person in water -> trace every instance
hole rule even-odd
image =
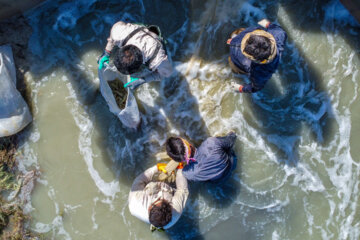
[[[271,23],[268,20],[264,19],[258,23],[260,26],[245,28],[247,29],[242,28],[235,30],[227,41],[230,47],[230,55],[228,59],[232,71],[236,73],[249,75],[251,83],[242,85],[232,82],[231,84],[235,91],[250,93],[256,92],[262,89],[266,83],[277,69],[281,55],[284,49],[285,42],[287,38],[287,34],[279,25]]]
[[[131,76],[131,82],[125,85],[133,89],[134,89],[144,83],[155,81],[159,81],[163,78],[171,75],[173,71],[172,65],[169,60],[164,47],[163,42],[160,36],[160,30],[155,26],[146,27],[142,25],[127,23],[119,21],[112,27],[105,50],[102,56],[100,56],[98,61],[100,69],[104,68],[105,63],[109,63],[109,58],[115,46],[119,47],[114,53],[114,64],[120,73]]]
[[[236,156],[233,150],[233,147],[236,140],[236,135],[234,132],[230,132],[229,134],[223,137],[209,137],[202,143],[198,149],[197,149],[184,139],[177,137],[171,137],[166,140],[166,151],[170,158],[178,162],[183,162],[187,164],[183,168],[183,174],[186,179],[193,181],[209,181],[217,183],[222,182],[231,176],[232,171],[236,168],[237,160]]]
[[[189,194],[187,181],[183,174],[181,169],[178,169],[176,173],[176,186],[171,186],[167,183],[153,180],[155,175],[159,172],[157,165],[148,169],[137,177],[133,182],[129,196],[129,210],[132,215],[147,223],[151,223],[151,229],[168,229],[176,223],[180,217],[186,204],[187,199]]]

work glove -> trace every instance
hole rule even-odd
[[[234,82],[231,82],[230,84],[232,89],[237,92],[242,92],[243,86]]]
[[[164,181],[170,183],[175,182],[176,178],[175,174],[175,170],[176,170],[180,163],[173,160],[170,160],[168,164],[167,164],[165,168],[166,174],[165,172],[161,172],[158,177],[159,182],[160,181]]]
[[[266,19],[263,19],[257,23],[264,28],[268,28],[270,24],[270,21]]]
[[[134,90],[138,87],[144,83],[145,83],[145,80],[141,78],[136,78],[130,77],[130,82],[126,83],[124,86],[125,88],[129,87],[130,89]]]
[[[100,70],[105,67],[105,63],[109,64],[110,54],[108,52],[104,51],[104,53],[98,58],[97,63],[99,64],[99,68],[98,69]]]

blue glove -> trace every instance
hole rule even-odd
[[[99,64],[99,68],[98,69],[100,70],[105,67],[105,63],[109,64],[109,57],[110,57],[108,52],[104,51],[104,52],[98,59],[97,63]]]
[[[130,77],[130,82],[126,83],[124,86],[125,88],[128,87],[133,90],[134,90],[138,87],[144,83],[146,83],[144,82],[146,81],[141,78],[136,78]]]

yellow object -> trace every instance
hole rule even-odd
[[[162,173],[167,173],[166,168],[165,170],[167,163],[158,163],[157,166],[158,170],[164,172]],[[184,167],[184,163],[182,161],[177,168],[178,169],[182,169]]]
[[[167,164],[165,163],[158,163],[157,166],[158,170],[163,172],[166,173],[168,172],[165,170]]]

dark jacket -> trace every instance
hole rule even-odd
[[[231,133],[224,137],[211,137],[206,139],[195,152],[194,158],[197,162],[191,162],[183,168],[183,174],[188,180],[195,181],[209,181],[218,182],[222,181],[226,179],[231,175],[232,171],[236,168],[237,160],[232,148],[236,140],[236,133]]]
[[[268,28],[258,27],[252,27],[248,28],[243,31],[238,35],[231,40],[230,45],[230,56],[233,63],[240,69],[245,72],[250,74],[251,84],[245,84],[242,91],[245,92],[255,92],[261,90],[272,75],[277,69],[281,54],[284,49],[285,42],[287,38],[286,32],[279,26],[275,24],[270,24]],[[276,41],[277,51],[276,57],[270,62],[265,64],[260,64],[253,61],[244,56],[241,50],[241,42],[245,35],[250,32],[251,32],[257,29],[260,29],[266,31],[272,35]]]

